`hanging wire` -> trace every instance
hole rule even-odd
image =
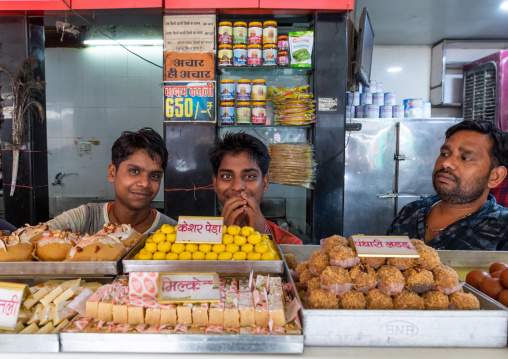
[[[130,50],[126,47],[102,31],[98,28],[97,27],[97,31],[102,34],[102,35],[115,42],[120,46],[130,53],[138,57],[144,61],[149,63],[157,67],[162,69],[163,67],[149,60]],[[69,9],[72,12],[81,19],[91,26],[94,26],[91,22],[86,19],[73,10],[69,4],[67,4],[66,0],[62,0],[62,1]]]

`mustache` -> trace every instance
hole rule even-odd
[[[435,172],[434,177],[434,178],[440,173],[448,174],[449,175],[453,177],[455,181],[458,181],[458,177],[449,169],[445,168],[440,170],[439,170]]]

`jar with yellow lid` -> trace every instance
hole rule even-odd
[[[273,67],[277,65],[277,46],[274,44],[264,44],[263,47],[263,62],[262,66],[269,67]]]
[[[245,22],[236,22],[234,23],[233,34],[233,43],[236,44],[246,44],[247,42],[247,23]]]
[[[237,125],[246,124],[251,124],[251,109],[250,102],[248,101],[241,101],[237,102],[237,117],[236,115],[237,120],[236,121]]]
[[[234,101],[235,97],[235,87],[234,80],[232,79],[222,79],[220,85],[220,91],[221,101]]]
[[[247,45],[245,44],[235,44],[234,47],[233,53],[234,59],[233,63],[235,67],[243,67],[247,66],[247,60],[248,56]]]
[[[228,44],[221,44],[220,46],[219,44],[218,57],[218,66],[222,67],[231,66],[233,65],[233,52],[232,45]]]
[[[221,102],[220,111],[220,124],[223,125],[234,125],[235,123],[235,114],[234,101],[223,101]]]
[[[218,34],[218,38],[219,44],[232,44],[233,40],[233,30],[232,23],[227,21],[224,21],[219,23]]]
[[[276,44],[277,40],[277,22],[273,21],[265,21],[263,24],[263,44],[268,44],[268,43],[272,44]]]
[[[265,125],[266,123],[266,102],[262,101],[257,101],[252,103],[252,121],[251,121],[253,125]]]
[[[256,79],[252,81],[252,101],[266,101],[267,91],[266,79]]]
[[[248,32],[248,44],[262,44],[262,37],[263,33],[262,24],[261,22],[251,22],[249,23]]]
[[[261,45],[257,44],[250,44],[248,47],[248,66],[254,67],[259,66],[261,66],[262,62],[262,52]]]
[[[251,80],[249,79],[239,79],[237,82],[237,86],[236,90],[237,100],[240,101],[250,101],[251,99]]]

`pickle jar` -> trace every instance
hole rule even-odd
[[[288,36],[286,35],[282,35],[278,37],[277,48],[278,46],[278,51],[288,51],[289,49],[289,45]]]
[[[264,45],[263,46],[263,62],[262,66],[268,67],[272,67],[277,65],[277,46],[274,44],[266,44]]]
[[[285,67],[289,66],[289,59],[287,51],[279,51],[277,55],[277,65],[281,67]]]
[[[266,80],[262,79],[256,79],[252,81],[252,101],[266,101],[267,91]]]
[[[220,124],[223,125],[234,125],[235,123],[235,114],[234,101],[223,101],[221,102],[220,111]]]
[[[249,79],[239,79],[237,82],[236,94],[238,102],[239,101],[250,101],[251,99],[251,80]]]
[[[262,101],[257,101],[252,103],[252,124],[255,125],[265,125],[266,123],[266,102]]]
[[[221,101],[234,101],[235,97],[234,98],[235,91],[235,87],[234,80],[232,79],[222,79],[220,85],[220,93]]]
[[[251,109],[250,102],[248,101],[239,101],[238,103],[237,101],[237,106],[236,113],[237,111],[236,121],[237,125],[246,124],[251,124]]]
[[[277,22],[273,21],[265,21],[263,24],[263,44],[268,44],[268,43],[272,44],[276,44],[277,40]]]
[[[262,39],[263,31],[261,22],[251,22],[249,23],[248,32],[248,44],[262,44]]]
[[[247,66],[247,56],[248,58],[247,46],[244,44],[236,44],[235,43],[233,52],[234,58],[233,65],[236,67],[243,67]]]
[[[261,45],[257,44],[250,44],[248,47],[248,66],[254,67],[259,66],[261,66],[262,62],[262,54]]]
[[[228,44],[221,44],[220,46],[219,44],[218,57],[218,66],[222,67],[231,66],[233,65],[233,52],[232,45]]]
[[[224,21],[219,23],[218,34],[219,45],[222,44],[232,44],[233,40],[233,30],[232,23],[230,22]]]
[[[234,23],[233,34],[233,43],[236,44],[246,44],[247,42],[247,23],[245,22],[236,22]]]

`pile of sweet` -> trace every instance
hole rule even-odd
[[[78,317],[66,328],[64,332],[91,332],[95,333],[118,332],[185,334],[287,334],[294,335],[301,334],[301,324],[297,313],[300,307],[298,301],[293,298],[290,284],[283,284],[281,278],[257,275],[253,289],[249,287],[249,279],[241,278],[220,278],[221,301],[216,303],[172,304],[160,304],[156,301],[137,298],[132,289],[129,296],[129,287],[126,277],[122,277],[111,284],[99,288],[86,304],[86,317]]]
[[[62,280],[50,280],[46,282],[30,288],[29,289],[33,298],[29,298],[24,300],[21,305],[16,326],[14,331],[8,330],[0,331],[0,333],[7,334],[17,333],[22,334],[55,334],[60,332],[76,314],[80,313],[85,314],[85,304],[87,300],[97,288],[101,287],[102,284],[97,282],[86,282],[80,279],[66,281]]]
[[[274,102],[274,124],[291,125],[307,125],[315,122],[315,102],[312,93],[307,93],[309,87],[308,85],[290,89],[275,87],[270,87],[268,94],[268,101]]]
[[[321,250],[313,253],[309,261],[298,264],[294,255],[285,255],[289,267],[295,270],[292,271],[304,307],[312,309],[373,309],[440,310],[456,309],[461,310],[479,310],[480,306],[478,299],[471,293],[465,294],[462,289],[463,282],[459,282],[458,274],[451,268],[442,264],[436,251],[419,240],[411,240],[421,258],[389,257],[358,257],[351,240],[336,235],[322,241]]]
[[[117,225],[105,224],[103,229],[92,235],[78,233],[73,233],[69,230],[64,231],[50,228],[48,224],[40,223],[36,226],[26,225],[10,235],[5,237],[0,237],[0,262],[27,261],[115,261],[123,255],[144,236],[133,229],[127,224]]]

